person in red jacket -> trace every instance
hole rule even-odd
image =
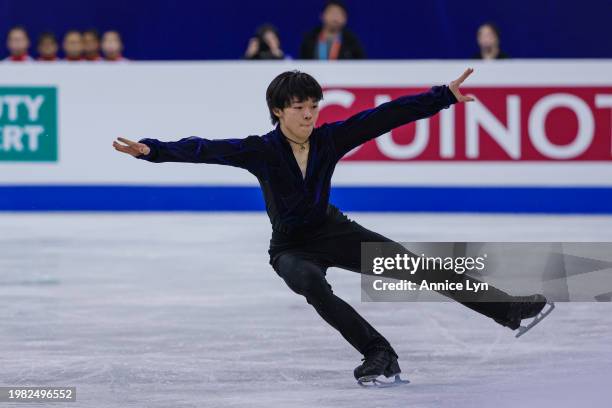
[[[83,53],[85,61],[101,61],[102,59],[100,52],[100,37],[98,31],[94,29],[89,29],[84,31],[82,35],[83,43]]]
[[[64,35],[63,45],[63,49],[66,61],[70,61],[74,62],[79,61],[83,61],[83,41],[82,36],[80,32],[76,30],[70,30]]]
[[[126,61],[128,60],[123,57],[123,48],[124,48],[121,36],[118,31],[113,30],[104,32],[102,39],[102,51],[105,61],[115,62]]]
[[[37,49],[39,56],[37,59],[39,61],[58,61],[59,59],[57,55],[58,49],[58,44],[56,38],[54,34],[50,32],[45,32],[40,35],[38,39]]]
[[[4,61],[21,62],[32,61],[32,57],[28,53],[30,45],[30,40],[27,32],[23,26],[15,26],[8,31],[6,44],[10,54]]]

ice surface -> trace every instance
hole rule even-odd
[[[70,407],[387,407],[541,407],[608,406],[612,396],[612,303],[560,303],[549,317],[523,338],[456,303],[360,303],[359,275],[332,268],[328,275],[336,293],[347,300],[393,343],[400,357],[400,364],[412,384],[399,388],[367,390],[357,386],[351,372],[361,358],[335,331],[326,325],[303,299],[289,290],[268,264],[269,224],[264,214],[9,214],[0,214],[0,385],[60,385],[77,387],[77,403],[65,404]],[[612,217],[350,214],[364,226],[401,241],[612,241]]]

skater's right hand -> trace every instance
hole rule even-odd
[[[142,143],[132,141],[126,138],[118,137],[117,140],[113,142],[113,146],[117,151],[132,155],[133,157],[137,157],[141,155],[146,155],[150,153],[150,148],[146,145]],[[118,142],[124,143],[122,144]]]

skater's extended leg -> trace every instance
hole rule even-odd
[[[459,302],[473,310],[491,318],[501,325],[516,329],[522,318],[532,317],[534,309],[541,310],[546,303],[539,299],[537,304],[533,305],[524,298],[512,296],[501,290],[488,284],[488,290],[477,293],[472,291],[440,291],[441,294]],[[339,267],[361,273],[361,242],[380,242],[389,244],[385,249],[386,253],[380,256],[393,256],[406,253],[413,258],[417,256],[404,247],[380,234],[369,230],[355,222],[348,220],[337,228],[344,232],[332,240],[317,243],[317,247],[325,256],[330,265]],[[450,282],[461,283],[463,287],[467,287],[468,281],[471,287],[476,287],[482,281],[464,274],[460,274],[442,269],[433,271],[419,270],[409,278],[418,284],[423,280],[430,282]],[[384,276],[396,279],[406,279],[406,275],[400,272],[387,272]],[[529,309],[529,313],[522,311]]]
[[[325,277],[326,267],[316,263],[299,254],[289,252],[279,256],[274,265],[276,271],[293,291],[305,297],[308,303],[312,305],[320,316],[333,327],[338,330],[345,339],[356,349],[363,354],[375,349],[386,349],[394,352],[386,339],[379,333],[347,303],[334,294],[331,287]]]

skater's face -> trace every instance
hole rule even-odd
[[[278,116],[282,129],[290,133],[289,137],[293,136],[302,139],[308,138],[313,130],[319,114],[319,109],[318,102],[312,99],[308,99],[304,101],[293,99],[290,105],[281,110],[275,107],[274,113]]]

